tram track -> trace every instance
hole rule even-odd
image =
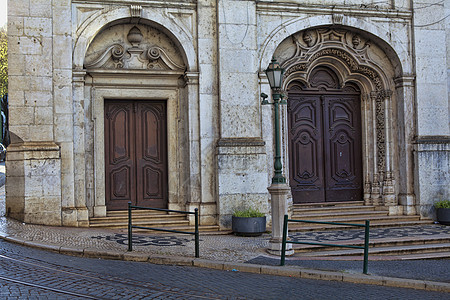
[[[25,261],[26,257],[16,258],[4,254],[0,254],[0,265],[4,266],[2,273],[6,273],[6,270],[16,268],[20,265],[37,273],[42,274],[48,273],[62,280],[69,281],[73,278],[73,285],[79,285],[79,282],[88,281],[90,284],[91,289],[96,286],[103,288],[110,286],[115,288],[122,287],[132,299],[133,295],[139,297],[143,296],[148,297],[159,297],[162,295],[184,297],[191,299],[195,298],[200,299],[224,299],[228,297],[218,295],[212,292],[200,292],[193,290],[185,290],[170,288],[159,282],[145,282],[116,277],[99,273],[94,273],[79,269],[72,269],[75,271],[64,270],[66,267],[58,265],[54,266],[48,266],[48,262],[37,263],[35,258],[27,258],[33,261]],[[78,292],[38,283],[34,283],[21,279],[16,278],[12,275],[0,274],[0,280],[60,294],[87,299],[115,299],[109,296],[105,297],[82,292]],[[9,262],[10,268],[4,267],[5,262]],[[125,299],[121,296],[116,299]],[[86,274],[81,273],[90,273],[90,275]]]

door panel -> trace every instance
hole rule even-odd
[[[105,105],[105,136],[106,184],[106,196],[108,209],[125,209],[129,200],[135,204],[135,167],[134,163],[135,159],[134,132],[134,120],[133,107],[132,103],[125,103],[107,102]]]
[[[293,96],[289,95],[288,115],[290,127],[289,133],[291,142],[289,147],[290,157],[290,183],[294,199],[308,199],[308,202],[316,202],[323,201],[325,191],[323,177],[323,141],[321,133],[322,131],[322,121],[320,99],[316,96],[302,96],[296,94]]]
[[[106,204],[108,210],[126,209],[129,201],[134,205],[161,208],[167,207],[167,154],[165,102],[125,101],[105,101],[105,138]]]
[[[361,200],[362,184],[361,154],[360,113],[359,97],[351,95],[349,96],[332,96],[324,96],[324,124],[325,158],[327,159],[325,171],[326,191],[326,201],[336,201]]]
[[[362,174],[361,131],[360,109],[359,94],[332,94],[325,91],[321,92],[310,93],[296,89],[296,91],[289,91],[288,109],[289,139],[290,183],[294,203],[336,201],[361,200],[362,196]]]
[[[137,135],[143,138],[137,142],[137,164],[138,172],[141,174],[138,178],[137,185],[138,195],[138,204],[144,206],[162,208],[166,208],[167,189],[166,152],[167,154],[166,145],[165,110],[163,103],[154,103],[150,105],[146,103],[139,103],[137,111],[140,121],[137,127]]]

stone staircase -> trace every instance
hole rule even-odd
[[[132,224],[136,226],[151,227],[185,231],[193,231],[195,226],[190,226],[186,215],[175,213],[169,213],[157,211],[143,210],[133,210],[132,215]],[[108,211],[106,217],[98,217],[90,218],[90,227],[93,228],[126,229],[128,225],[128,211]],[[198,227],[200,232],[218,231],[219,227],[215,225],[202,225]],[[145,231],[140,229],[133,229],[133,232]]]
[[[296,219],[316,221],[334,222],[338,222],[356,224],[364,224],[365,220],[370,220],[370,228],[377,227],[407,226],[432,223],[432,219],[421,219],[420,216],[407,216],[403,215],[399,216],[389,216],[387,208],[372,206],[368,206],[364,205],[363,201],[350,201],[348,202],[332,202],[313,204],[315,203],[299,204],[294,205],[292,213],[292,219]],[[350,226],[342,226],[305,223],[292,223],[288,226],[290,231],[309,231],[333,229],[354,228]]]
[[[369,260],[423,259],[450,258],[450,226],[435,225],[431,219],[422,219],[418,216],[389,216],[387,211],[374,206],[365,206],[361,200],[353,202],[343,202],[294,205],[292,219],[309,220],[331,222],[340,222],[354,224],[364,224],[365,220],[370,220]],[[364,245],[364,229],[348,226],[344,226],[304,223],[289,223],[289,235],[292,240],[321,243],[362,246]],[[337,247],[329,247],[310,245],[301,245],[293,244],[295,252],[293,258],[306,259],[347,260],[362,260],[363,250]]]

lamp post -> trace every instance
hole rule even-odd
[[[272,102],[267,101],[268,95],[261,93],[262,105],[268,105],[270,104],[274,106],[274,130],[275,144],[274,167],[274,175],[272,178],[272,184],[268,189],[271,196],[272,230],[272,237],[269,243],[269,247],[268,252],[277,255],[281,255],[283,222],[284,215],[287,214],[287,195],[290,189],[286,183],[286,179],[282,173],[281,150],[280,127],[280,105],[284,105],[287,104],[282,93],[282,82],[284,70],[274,58],[265,71],[267,77],[272,91]],[[286,255],[293,255],[292,244],[286,244]]]

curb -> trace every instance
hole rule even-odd
[[[231,262],[176,256],[168,256],[128,252],[108,251],[91,248],[73,248],[47,244],[22,239],[18,237],[14,237],[0,234],[0,238],[6,241],[26,246],[60,253],[60,254],[91,258],[95,258],[130,261],[167,265],[190,266],[220,270],[229,271],[281,276],[318,280],[339,281],[358,284],[365,284],[432,291],[450,293],[450,283],[424,280],[409,279],[392,277],[360,274],[353,274],[344,272],[319,270],[290,266],[273,266]]]

